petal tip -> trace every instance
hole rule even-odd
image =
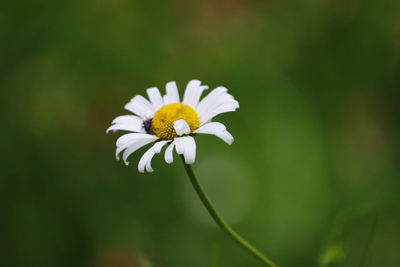
[[[189,159],[185,157],[185,163],[188,164],[193,164],[195,161],[195,159]]]

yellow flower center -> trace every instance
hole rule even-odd
[[[193,108],[187,105],[179,103],[172,103],[164,106],[157,111],[152,119],[151,124],[151,130],[155,135],[161,139],[166,140],[171,140],[177,136],[174,127],[173,122],[182,119],[186,121],[190,128],[192,132],[199,127],[200,121],[196,113]]]

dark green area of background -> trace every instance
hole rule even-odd
[[[114,158],[115,134],[106,135],[105,131],[114,117],[124,114],[123,105],[136,94],[144,94],[146,88],[157,85],[163,92],[166,81],[176,80],[181,93],[189,79],[199,79],[213,88],[220,85],[226,86],[242,106],[237,112],[218,116],[236,139],[232,147],[211,136],[197,136],[197,159],[194,169],[220,211],[235,229],[281,266],[400,266],[399,100],[400,94],[400,2],[396,0],[361,0],[339,1],[329,0],[247,1],[243,0],[193,1],[135,1],[123,0],[55,1],[5,1],[0,7],[0,90],[1,147],[0,160],[0,265],[7,267],[93,266],[98,267],[148,267],[261,266],[215,227],[191,189],[178,157],[172,165],[166,165],[161,154],[154,157],[154,174],[138,174],[137,163],[144,150],[132,155],[128,168]]]

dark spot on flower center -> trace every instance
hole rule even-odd
[[[152,123],[152,119],[149,119],[143,122],[143,126],[145,130],[148,134],[151,134],[152,132],[151,127]]]

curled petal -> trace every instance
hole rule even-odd
[[[181,119],[173,122],[174,128],[178,136],[181,136],[185,134],[189,134],[191,130],[190,127],[184,119]]]

